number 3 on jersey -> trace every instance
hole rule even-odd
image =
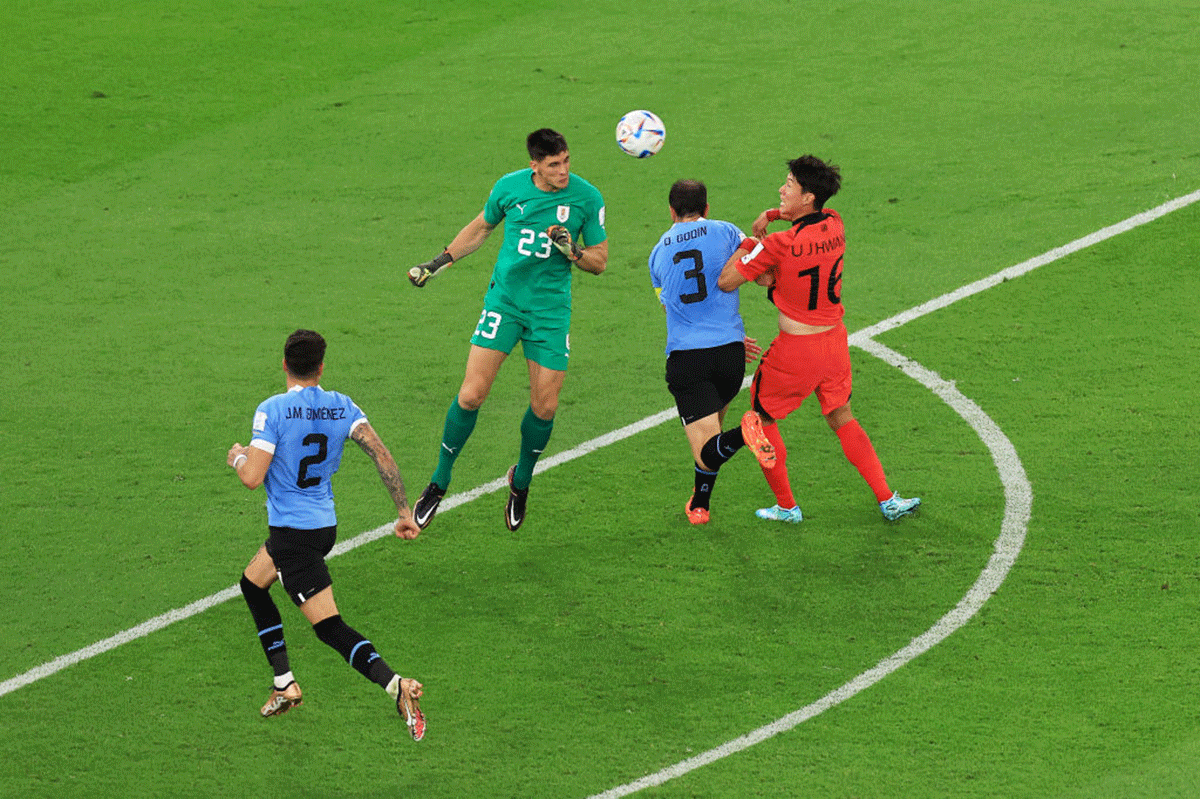
[[[695,249],[678,252],[674,257],[673,262],[677,265],[684,260],[691,260],[693,264],[692,268],[687,270],[682,273],[685,278],[694,279],[697,285],[697,290],[692,293],[678,295],[680,300],[684,304],[701,302],[708,297],[706,280],[703,270],[704,265],[702,251]]]

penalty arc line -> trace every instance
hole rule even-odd
[[[951,381],[876,342],[872,337],[987,289],[1200,201],[1200,189],[962,287],[851,335],[850,342],[895,367],[940,397],[972,427],[991,453],[1005,491],[1005,511],[991,557],[979,577],[954,608],[907,645],[848,682],[814,702],[746,734],[659,771],[592,796],[588,799],[615,799],[662,784],[787,731],[865,690],[932,648],[968,622],[1003,583],[1023,546],[1032,505],[1032,489],[1018,455],[1010,440],[978,405],[961,393]]]
[[[789,730],[852,697],[883,679],[938,644],[969,621],[1004,581],[1022,548],[1032,507],[1032,490],[1020,460],[1011,442],[979,406],[957,390],[952,382],[872,340],[861,340],[857,345],[909,375],[940,397],[973,428],[990,451],[1005,491],[1005,510],[1000,535],[995,542],[993,554],[974,584],[954,607],[927,630],[904,647],[853,679],[814,702],[777,720],[712,749],[629,783],[595,795],[589,799],[616,799],[663,783],[750,747]]]
[[[990,287],[1016,274],[1022,274],[1098,242],[1141,225],[1200,200],[1198,190],[1059,248],[943,296],[856,333],[851,338],[851,343],[861,347],[870,341],[871,336],[900,325]],[[231,586],[180,608],[171,610],[126,630],[65,655],[60,656],[0,683],[0,696],[6,695],[65,669],[203,612],[238,595],[241,589]],[[535,468],[536,474],[661,424],[676,415],[674,409],[668,409],[632,424],[583,443],[570,450],[542,459]],[[501,478],[443,500],[442,509],[448,510],[505,487],[506,481]],[[392,527],[390,523],[338,543],[329,554],[333,557],[391,534]],[[609,793],[602,796],[619,796],[623,793]]]

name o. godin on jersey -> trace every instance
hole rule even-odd
[[[705,236],[708,232],[706,226],[700,226],[683,232],[676,235],[673,241],[677,244]],[[663,246],[669,246],[672,242],[672,237],[668,236],[663,239]]]

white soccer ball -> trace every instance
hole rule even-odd
[[[616,130],[616,141],[621,150],[628,155],[639,158],[645,158],[660,152],[665,140],[665,126],[658,116],[648,110],[635,110],[627,113],[619,121]]]

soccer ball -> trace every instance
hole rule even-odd
[[[639,158],[645,158],[660,152],[665,140],[665,126],[658,116],[648,110],[635,110],[627,113],[620,120],[616,128],[616,141],[621,150],[628,155]]]

